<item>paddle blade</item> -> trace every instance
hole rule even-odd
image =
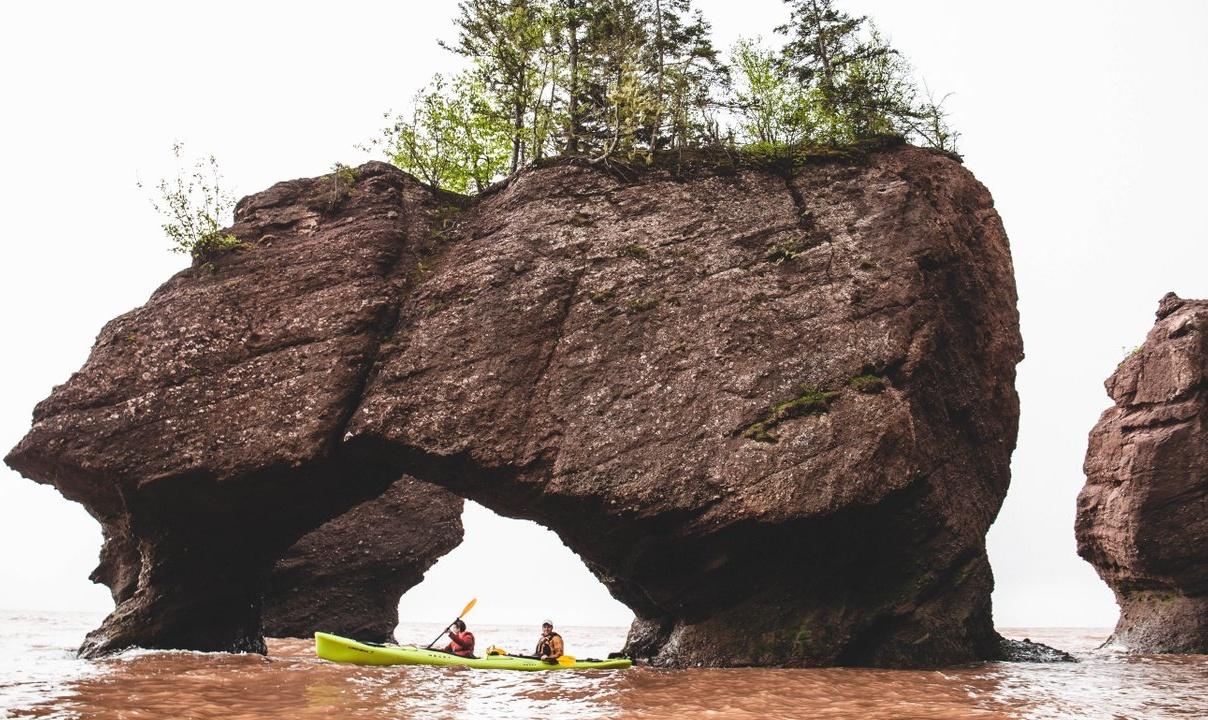
[[[477,601],[475,597],[466,605],[457,618],[463,618],[475,605]]]
[[[572,666],[576,663],[576,658],[572,656],[566,655],[561,655],[557,660],[557,664],[565,666]]]

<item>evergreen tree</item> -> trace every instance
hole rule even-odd
[[[695,144],[717,140],[715,131],[711,132],[709,112],[715,104],[714,91],[725,84],[730,70],[722,63],[710,37],[711,27],[699,10],[692,11],[690,0],[671,0],[668,13],[663,13],[662,28],[654,44],[661,49],[657,69],[659,87],[655,105],[655,118],[649,137],[651,150],[663,147],[682,148]],[[662,130],[662,117],[668,119],[670,134],[664,141]]]
[[[841,77],[848,63],[853,62],[856,38],[866,18],[850,16],[835,9],[832,0],[784,0],[791,8],[790,22],[775,29],[790,38],[782,50],[787,66],[794,72],[802,85],[821,89],[825,101],[832,101]]]
[[[543,3],[533,0],[460,0],[459,7],[460,14],[455,21],[459,29],[457,43],[450,45],[442,43],[444,47],[474,60],[476,73],[483,86],[493,95],[495,108],[509,117],[512,124],[511,172],[515,172],[522,164],[526,114],[537,104],[539,54],[547,40],[549,14]]]
[[[647,116],[651,108],[647,82],[643,72],[643,52],[647,36],[638,1],[633,0],[605,0],[594,4],[586,26],[583,41],[580,45],[580,77],[584,87],[580,107],[582,132],[579,139],[585,151],[605,158],[619,152],[631,154],[636,144],[639,129],[647,124]]]
[[[566,74],[563,88],[565,96],[565,116],[563,152],[576,155],[580,149],[579,138],[583,131],[581,110],[583,86],[581,79],[580,52],[582,30],[592,16],[593,7],[596,3],[591,0],[554,0],[551,9],[552,24],[560,36],[566,39]]]
[[[783,61],[812,98],[816,109],[815,139],[827,142],[850,142],[882,134],[898,134],[943,145],[955,139],[948,130],[938,105],[922,103],[908,63],[890,46],[865,16],[853,17],[836,9],[832,0],[785,0],[792,7],[790,23],[776,29],[790,38],[783,49]]]

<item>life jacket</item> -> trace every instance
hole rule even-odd
[[[450,633],[451,642],[446,646],[445,650],[461,657],[474,657],[475,637],[469,630],[458,633]]]
[[[561,640],[562,638],[557,632],[553,632],[547,637],[544,636],[540,638],[536,648],[535,655],[539,657],[553,654],[552,640],[555,636]]]

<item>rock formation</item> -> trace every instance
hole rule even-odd
[[[371,642],[391,641],[397,623],[399,599],[405,591],[418,584],[434,562],[461,543],[463,532],[461,521],[462,499],[442,489],[404,476],[377,499],[367,501],[303,536],[273,568],[264,605],[264,634],[274,637],[312,637],[316,629]]]
[[[175,277],[142,308],[107,325],[83,370],[36,408],[34,429],[8,457],[9,464],[83,502],[99,517],[120,518],[162,573],[142,573],[135,592],[92,638],[89,651],[132,643],[194,647],[202,640],[160,620],[189,604],[177,587],[226,580],[242,606],[208,592],[192,605],[213,619],[211,647],[258,648],[258,605],[249,587],[297,537],[406,474],[553,529],[637,616],[625,651],[663,665],[941,665],[1002,655],[990,618],[991,577],[983,540],[1006,492],[1019,412],[1013,376],[1022,353],[1009,248],[989,194],[965,169],[945,155],[899,146],[785,169],[731,167],[680,174],[653,168],[623,178],[598,168],[564,161],[528,171],[470,203],[431,193],[400,172],[372,162],[351,185],[334,176],[282,184],[240,203],[233,231],[247,246]],[[239,548],[238,579],[225,565]]]
[[[377,498],[365,501],[308,533],[291,546],[273,568],[264,597],[263,623],[265,635],[276,637],[310,637],[317,629],[371,642],[389,641],[398,622],[398,602],[402,593],[421,582],[426,571],[436,560],[458,545],[462,538],[462,499],[438,487],[403,476]],[[123,525],[106,523],[100,561],[89,579],[108,586],[117,605],[135,594],[141,563],[137,541]]]
[[[102,524],[108,542],[95,578],[109,583],[120,603],[100,628],[90,634],[80,652],[90,656],[130,646],[263,651],[261,599],[270,569],[300,536],[364,500],[378,496],[401,475],[392,467],[347,457],[342,437],[381,345],[396,323],[400,295],[441,217],[455,200],[441,197],[384,164],[362,167],[353,187],[338,175],[283,183],[240,202],[232,231],[246,246],[177,274],[154,293],[147,304],[105,325],[85,366],[35,408],[33,428],[5,461],[28,477],[55,485],[66,497],[81,502]]]
[[[1091,432],[1084,469],[1088,479],[1079,497],[1076,525],[1079,554],[1093,565],[1114,592],[1122,612],[1111,641],[1141,652],[1208,653],[1208,301],[1184,300],[1170,293],[1161,300],[1156,323],[1143,345],[1130,354],[1104,384],[1116,405],[1104,412]]]

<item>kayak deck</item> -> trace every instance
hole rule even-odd
[[[580,660],[568,665],[550,663],[529,657],[506,655],[494,655],[478,658],[466,658],[443,652],[412,646],[400,646],[368,644],[326,633],[315,632],[315,649],[318,657],[329,661],[362,665],[406,665],[461,666],[479,669],[496,669],[526,671],[542,671],[576,669],[621,669],[631,667],[631,659],[623,658],[603,660]]]

